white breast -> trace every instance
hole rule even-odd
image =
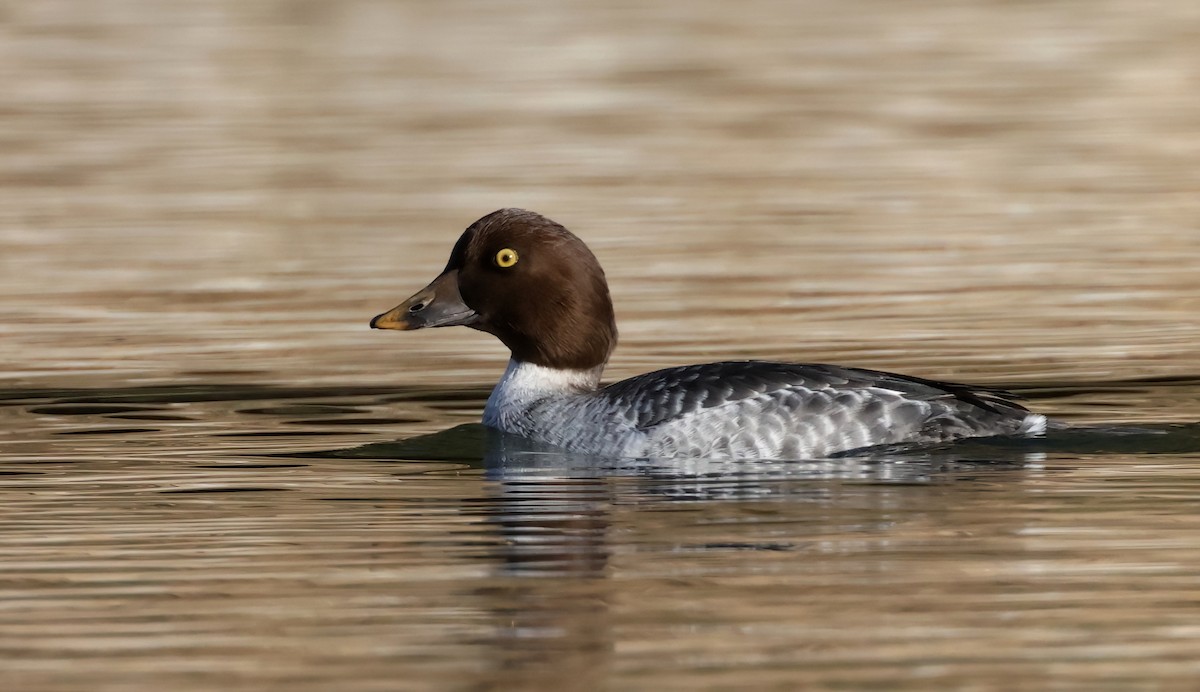
[[[506,370],[487,401],[483,417],[484,424],[502,431],[573,451],[604,456],[638,456],[644,454],[646,436],[634,428],[634,419],[622,414],[601,397],[595,396],[602,368],[587,371],[556,369],[510,359]]]

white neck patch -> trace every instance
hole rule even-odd
[[[561,369],[547,367],[510,359],[504,373],[488,399],[483,416],[483,424],[502,429],[509,429],[504,424],[505,420],[523,416],[528,406],[547,397],[567,395],[577,395],[598,388],[603,366],[587,370]]]

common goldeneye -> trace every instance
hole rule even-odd
[[[500,209],[471,224],[459,238],[441,275],[405,302],[371,320],[371,328],[404,330],[463,325],[495,335],[512,352],[508,366],[488,399],[483,416],[484,425],[543,444],[585,454],[613,457],[813,458],[885,444],[942,442],[966,437],[1041,433],[1047,419],[1013,402],[1009,392],[864,369],[826,365],[749,361],[721,362],[664,369],[600,387],[601,374],[618,339],[608,285],[597,259],[582,241],[557,222],[525,209]]]

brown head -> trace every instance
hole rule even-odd
[[[493,334],[509,348],[514,359],[547,367],[584,370],[603,366],[616,344],[617,336],[612,304],[604,274],[596,258],[581,240],[559,224],[536,213],[519,209],[501,209],[476,221],[460,236],[441,275],[405,302],[370,321],[373,328],[410,330],[423,328],[462,325]]]

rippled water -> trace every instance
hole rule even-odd
[[[0,515],[0,686],[11,690],[308,689],[1082,688],[1189,688],[1200,674],[1200,319],[1200,102],[1195,3],[1035,3],[661,3],[185,1],[60,1],[0,7]],[[568,224],[594,248],[609,275],[623,335],[608,380],[674,364],[734,357],[826,361],[1009,387],[1073,429],[1038,440],[989,440],[894,456],[801,463],[614,460],[499,452],[476,421],[507,355],[487,336],[459,329],[407,334],[369,332],[366,322],[433,278],[463,226],[492,208],[530,206]]]

